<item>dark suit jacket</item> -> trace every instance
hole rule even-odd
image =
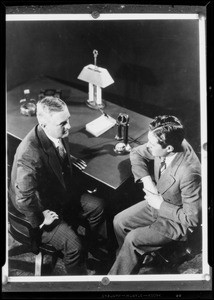
[[[158,180],[158,175],[160,164],[160,158],[152,156],[147,149],[146,144],[139,146],[132,150],[130,156],[133,174],[136,181],[143,177],[149,175],[153,175],[158,189],[164,200],[159,210],[152,208],[154,217],[154,222],[151,226],[160,233],[172,239],[180,239],[186,236],[188,226],[189,227],[196,227],[201,221],[201,168],[199,160],[193,149],[185,139],[182,144],[182,151],[178,153],[171,163]],[[149,163],[154,162],[153,174],[149,170]]]
[[[43,130],[38,124],[32,129],[22,141],[18,147],[15,156],[11,176],[11,181],[9,191],[10,198],[17,209],[27,217],[33,227],[37,227],[42,223],[44,218],[42,212],[47,209],[52,210],[59,214],[61,214],[63,207],[72,200],[71,195],[67,192],[62,173],[62,168],[55,149],[52,143]],[[68,140],[66,137],[63,141],[67,152],[70,174],[72,177],[72,166],[70,158],[70,153]]]

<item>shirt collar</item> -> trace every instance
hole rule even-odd
[[[174,154],[170,156],[167,156],[165,162],[167,167],[170,163],[171,163],[174,158],[176,157],[177,153]]]
[[[51,140],[56,148],[59,146],[59,139],[51,137],[51,136],[46,133],[47,137]]]

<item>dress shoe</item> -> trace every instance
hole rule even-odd
[[[96,275],[96,271],[94,270],[89,270],[88,268],[87,273],[87,275],[91,276]]]

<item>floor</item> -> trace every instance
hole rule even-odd
[[[34,276],[34,268],[35,256],[33,253],[29,253],[25,246],[23,246],[9,235],[8,241],[9,243],[9,276]],[[151,263],[148,263],[140,268],[139,274],[190,274],[202,274],[202,257],[201,253],[195,255],[187,257],[183,259],[184,261],[180,263],[178,267],[174,268],[159,266],[155,265]],[[66,275],[66,273],[62,259],[59,258],[55,267],[51,273],[50,264],[51,258],[46,254],[44,261],[43,275],[50,276],[59,276]],[[110,267],[93,258],[90,254],[87,261],[88,271],[88,275],[106,275]]]

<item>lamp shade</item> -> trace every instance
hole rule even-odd
[[[114,81],[109,73],[107,69],[95,66],[96,65],[90,64],[86,66],[85,66],[77,78],[84,81],[98,86],[102,88],[104,88],[114,83]]]

